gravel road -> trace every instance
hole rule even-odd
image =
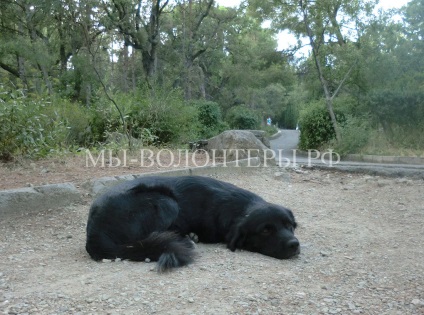
[[[267,200],[287,206],[293,210],[299,223],[297,234],[303,250],[297,259],[279,260],[246,251],[230,252],[221,244],[198,244],[198,257],[192,265],[161,275],[154,271],[155,264],[124,261],[93,262],[84,250],[85,227],[90,200],[55,211],[47,209],[35,215],[26,215],[0,222],[0,313],[9,314],[306,314],[424,314],[424,181],[380,177],[321,170],[294,171],[275,178],[276,169],[271,168],[241,175],[227,174],[217,178],[256,192]]]

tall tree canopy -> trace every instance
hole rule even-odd
[[[338,143],[344,142],[343,135],[353,134],[349,128],[355,125],[383,131],[390,141],[396,141],[396,136],[414,128],[421,131],[423,118],[424,52],[423,36],[424,0],[412,0],[402,9],[375,13],[376,0],[301,0],[269,1],[247,0],[238,9],[217,5],[214,0],[77,0],[1,0],[0,5],[0,86],[5,95],[20,95],[30,100],[43,98],[66,101],[84,110],[89,107],[95,112],[87,130],[104,134],[121,124],[111,119],[103,98],[106,93],[109,100],[117,99],[115,108],[122,109],[122,123],[129,133],[148,135],[153,132],[151,139],[167,133],[166,139],[170,139],[168,130],[174,128],[170,119],[165,127],[151,124],[168,105],[166,99],[179,100],[188,107],[195,103],[221,111],[223,118],[235,106],[238,111],[254,112],[263,120],[270,116],[282,126],[293,128],[302,117],[314,118],[309,112],[322,105],[327,112],[329,124]],[[298,39],[298,49],[306,43],[310,46],[309,55],[301,59],[291,50],[279,51],[275,36],[282,30],[288,31]],[[411,139],[402,143],[411,147],[422,144]],[[4,105],[5,112],[13,107]],[[263,25],[271,20],[269,28]]]

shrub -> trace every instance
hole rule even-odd
[[[277,121],[280,126],[284,127],[284,129],[295,129],[296,127],[297,121],[298,123],[299,113],[298,106],[294,104],[289,104],[280,112],[279,112],[276,118]]]
[[[415,127],[414,129],[409,129],[401,128],[396,126],[394,129],[396,137],[394,138],[388,138],[382,128],[375,129],[371,129],[369,135],[369,139],[366,146],[361,150],[361,154],[393,155],[396,156],[417,156],[424,157],[424,139],[422,136],[424,133],[424,123]]]
[[[234,107],[233,107],[228,111],[227,116],[227,121],[229,125],[233,129],[239,129],[243,130],[250,129],[259,129],[261,121],[259,116],[257,112],[243,105],[239,105]]]
[[[3,160],[9,160],[19,155],[35,158],[44,157],[51,153],[64,149],[64,145],[68,134],[68,130],[61,118],[59,112],[55,110],[57,105],[42,99],[31,100],[23,96],[17,97],[11,96],[4,100],[0,105],[0,117],[2,122],[0,125],[0,158]]]
[[[115,132],[123,133],[123,122],[117,109],[111,101],[103,96],[94,105],[90,110],[91,111],[90,126],[92,140],[92,144],[105,142],[107,139],[109,134]],[[130,112],[132,104],[135,100],[133,96],[126,96],[122,94],[118,94],[113,96],[123,114],[126,115],[126,119],[128,122],[128,113]]]
[[[156,89],[154,92],[143,90],[138,94],[132,96],[124,95],[117,99],[118,104],[124,103],[123,107],[129,130],[133,137],[140,139],[147,135],[151,139],[156,139],[155,144],[169,144],[186,143],[197,137],[198,129],[197,109],[185,103],[180,90],[174,90]],[[149,129],[147,133],[145,129]]]
[[[366,146],[369,138],[370,128],[368,120],[364,119],[360,119],[355,117],[349,116],[346,120],[341,127],[341,142],[339,143],[333,140],[330,144],[336,152],[342,156],[348,154],[359,153],[364,146]]]
[[[67,130],[66,140],[66,145],[72,146],[73,145],[87,147],[95,143],[95,138],[91,126],[93,118],[93,110],[87,108],[77,103],[73,103],[67,100],[58,99],[53,102],[57,105],[51,107],[50,110],[56,112],[60,121],[66,126]]]
[[[264,125],[266,126],[262,127],[262,130],[264,130],[267,136],[271,136],[277,133],[278,132],[278,128],[274,125],[268,126],[269,125]]]
[[[300,124],[301,130],[299,146],[302,150],[314,149],[318,149],[326,143],[335,138],[335,134],[329,113],[323,103],[323,102],[312,103],[312,104],[300,113]],[[342,126],[345,120],[344,114],[338,111],[335,111],[336,118],[339,124]]]
[[[424,114],[424,92],[421,90],[376,90],[368,95],[368,104],[375,121],[379,123],[383,128],[385,136],[390,143],[396,147],[405,149],[416,150],[422,150],[424,146],[424,141],[422,135],[424,128],[423,120]]]
[[[221,108],[217,103],[209,101],[202,100],[192,101],[192,105],[196,108],[198,112],[199,132],[199,137],[203,139],[207,139],[212,137],[220,133],[229,128],[227,124],[222,120]]]
[[[421,122],[424,114],[424,92],[420,90],[416,91],[390,90],[377,90],[369,94],[369,105],[371,110],[375,117],[377,117],[379,121],[383,121],[396,124],[400,126],[409,127]]]

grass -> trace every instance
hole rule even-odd
[[[396,156],[420,157],[424,157],[424,148],[416,148],[406,145],[406,138],[404,142],[399,140],[397,141],[390,141],[386,136],[382,130],[374,130],[370,132],[368,143],[357,152],[357,154],[368,155]],[[419,137],[416,139],[420,139],[423,136],[418,134],[414,136],[410,134],[408,138],[413,137]]]

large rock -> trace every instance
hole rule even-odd
[[[269,148],[270,148],[270,142],[267,136],[265,131],[261,130],[246,130],[252,132],[263,144]]]
[[[246,130],[228,130],[208,140],[207,149],[211,158],[213,156],[220,158],[225,156],[227,161],[231,161],[244,159],[254,157],[259,157],[263,162],[266,158],[268,164],[271,161],[275,162],[273,159],[274,152],[269,149],[251,132]]]

